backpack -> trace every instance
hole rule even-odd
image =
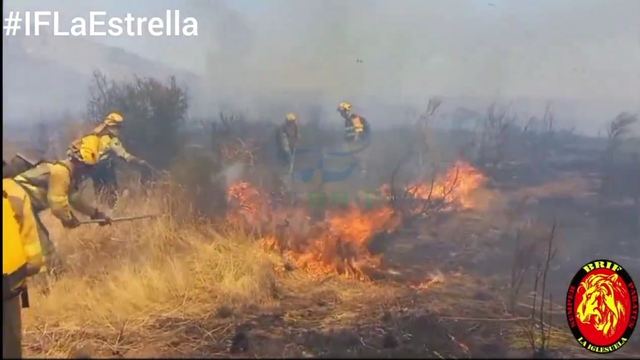
[[[73,156],[80,160],[84,163],[88,165],[95,165],[98,161],[101,153],[102,147],[102,143],[101,136],[92,132],[91,134],[86,135],[77,140],[73,142],[69,150],[70,154],[69,155]]]

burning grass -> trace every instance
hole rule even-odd
[[[354,279],[367,280],[371,278],[371,271],[380,268],[382,264],[382,255],[372,253],[368,247],[376,236],[392,233],[402,225],[404,215],[388,202],[381,203],[377,208],[362,209],[353,204],[345,208],[329,209],[322,220],[312,221],[305,208],[295,207],[273,208],[271,199],[264,192],[247,182],[238,182],[228,188],[228,199],[233,205],[227,219],[233,223],[259,229],[264,247],[269,250],[276,250],[287,258],[290,266],[302,269],[318,277],[324,277],[335,274]],[[406,188],[406,193],[414,200],[421,203],[439,202],[442,209],[470,209],[478,206],[473,197],[476,191],[484,186],[487,180],[484,175],[468,163],[459,161],[443,175],[435,179],[433,183],[411,185]],[[380,196],[388,195],[389,186],[382,186]],[[414,214],[420,206],[413,205]]]
[[[275,250],[284,256],[292,267],[305,270],[318,277],[324,277],[336,273],[345,277],[363,280],[369,279],[362,269],[379,267],[381,258],[370,253],[368,249],[369,242],[376,234],[394,229],[400,224],[400,220],[395,212],[388,206],[367,210],[363,210],[353,205],[346,209],[334,209],[327,212],[324,220],[313,222],[304,208],[283,208],[275,209],[269,205],[271,200],[261,191],[247,182],[240,182],[228,187],[228,198],[233,205],[227,218],[231,223],[259,230],[263,235],[262,240],[263,247],[268,250]]]
[[[323,223],[317,224],[306,234],[293,234],[288,248],[279,248],[296,266],[320,277],[324,277],[335,273],[350,278],[365,280],[369,278],[366,272],[367,268],[378,268],[381,264],[381,255],[372,255],[368,248],[369,243],[373,236],[384,231],[390,231],[399,225],[399,217],[388,207],[365,211],[353,206],[346,210],[330,212]],[[276,242],[275,247],[283,243]]]
[[[231,185],[227,190],[227,201],[234,210],[227,214],[227,220],[232,224],[239,227],[247,226],[251,229],[256,229],[269,221],[271,213],[271,202],[268,196],[248,182],[244,181],[240,181]]]
[[[421,200],[434,201],[443,203],[445,208],[452,208],[471,209],[479,206],[474,196],[478,190],[486,185],[487,177],[469,163],[464,161],[458,161],[443,175],[438,177],[431,183],[415,183],[408,186],[405,191],[414,198]]]
[[[24,315],[26,356],[73,356],[77,349],[89,344],[102,356],[139,356],[145,347],[157,348],[155,354],[172,354],[176,348],[186,348],[189,354],[208,353],[214,341],[216,350],[226,347],[219,338],[231,338],[236,315],[250,308],[282,307],[282,301],[302,301],[298,292],[304,293],[316,288],[336,295],[309,299],[333,304],[334,310],[323,310],[325,305],[318,305],[321,313],[329,312],[319,319],[321,326],[342,326],[367,313],[368,302],[355,301],[370,296],[373,303],[380,301],[385,293],[392,298],[398,293],[382,284],[362,283],[371,279],[370,274],[382,267],[382,255],[369,251],[370,242],[377,236],[392,232],[402,226],[402,216],[386,203],[374,208],[364,209],[353,206],[328,210],[323,220],[313,220],[302,207],[275,206],[270,196],[245,181],[230,186],[226,197],[230,205],[226,224],[201,220],[193,214],[175,187],[158,186],[146,192],[120,200],[114,216],[164,212],[161,218],[101,227],[91,225],[65,231],[53,217],[44,216],[67,266],[61,278],[50,285],[41,278],[31,282],[32,306]],[[412,289],[422,291],[442,285],[442,277],[437,275]],[[301,323],[317,320],[301,318],[292,309],[283,320]],[[229,320],[215,320],[219,313],[234,317]],[[306,305],[300,305],[300,316],[304,315]]]

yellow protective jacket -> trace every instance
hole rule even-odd
[[[128,162],[136,162],[138,158],[130,154],[125,148],[119,139],[116,133],[99,126],[93,132],[82,137],[74,141],[68,149],[68,155],[75,156],[81,159],[89,165],[93,165],[101,161],[107,160],[114,156],[122,159]],[[94,154],[98,154],[97,158],[93,158]]]
[[[50,208],[53,215],[64,222],[72,220],[73,215],[70,205],[77,210],[85,215],[90,216],[95,213],[95,207],[91,206],[81,195],[80,187],[82,180],[79,175],[74,172],[74,166],[67,160],[54,163],[44,162],[18,175],[14,178],[29,194],[34,210],[37,212]]]
[[[355,114],[350,114],[345,120],[345,137],[350,140],[355,140],[363,138],[368,136],[370,131],[368,122],[365,118],[359,115]]]
[[[6,178],[3,182],[3,235],[2,239],[3,245],[3,298],[22,286],[25,278],[29,275],[29,271],[38,270],[43,266],[43,257],[35,218],[29,197],[23,188],[13,180]]]

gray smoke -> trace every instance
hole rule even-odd
[[[100,68],[115,77],[126,77],[134,73],[164,77],[174,72],[190,92],[193,116],[209,115],[221,109],[243,112],[251,118],[280,119],[282,112],[290,110],[302,112],[314,105],[327,109],[326,117],[334,122],[335,113],[330,112],[339,100],[348,99],[378,124],[399,122],[408,108],[418,112],[429,96],[441,96],[451,112],[460,105],[480,110],[493,100],[512,101],[526,112],[541,114],[547,101],[553,102],[558,115],[580,129],[592,131],[621,111],[640,111],[640,2],[632,0],[512,1],[325,0],[217,1],[138,1],[133,6],[117,1],[86,2],[81,6],[69,0],[47,2],[48,8],[57,9],[70,16],[98,8],[120,15],[128,11],[142,15],[162,15],[165,9],[180,9],[184,16],[197,16],[201,32],[199,38],[91,39],[49,39],[46,45],[39,38],[2,46],[20,48],[6,57],[5,73],[19,73],[3,86],[11,92],[3,100],[5,111],[17,116],[28,111],[59,112],[66,108],[76,111],[84,109],[81,95],[86,84],[82,81],[93,68]],[[41,1],[13,1],[3,3],[5,10],[42,8]],[[23,80],[35,66],[39,81]],[[58,78],[78,79],[73,81],[62,81]]]

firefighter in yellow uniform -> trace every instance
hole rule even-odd
[[[35,218],[29,197],[22,187],[13,180],[3,176],[3,235],[2,239],[3,245],[3,315],[2,354],[3,358],[21,358],[22,354],[21,347],[22,330],[21,321],[21,307],[29,307],[25,278],[39,272],[43,265],[43,256]],[[3,174],[5,165],[3,160]]]
[[[352,105],[348,102],[341,102],[338,106],[337,110],[345,121],[345,139],[349,142],[356,142],[367,139],[370,133],[369,124],[365,118],[357,114],[352,112]]]
[[[94,165],[101,161],[108,160],[112,155],[120,158],[127,162],[147,166],[147,162],[129,153],[124,147],[119,139],[119,135],[124,119],[123,115],[117,112],[112,112],[107,115],[101,124],[96,127],[92,132],[74,141],[68,149],[68,155],[74,155],[87,159],[87,164]],[[93,154],[97,154],[97,157],[93,158]]]
[[[42,211],[49,208],[54,216],[58,218],[66,228],[74,228],[80,225],[79,221],[71,210],[71,206],[78,211],[94,219],[100,219],[105,221],[101,225],[110,223],[110,218],[98,209],[88,204],[82,196],[81,186],[92,170],[92,166],[87,164],[98,155],[91,151],[82,153],[79,157],[73,156],[62,161],[52,162],[41,162],[34,167],[17,175],[13,178],[26,192],[29,196],[33,209],[36,214],[35,218],[44,256],[51,271],[57,265],[49,261],[56,262],[60,260],[55,254],[55,249],[46,228],[43,224],[38,215]]]
[[[370,136],[370,126],[366,119],[360,115],[352,112],[352,104],[346,101],[339,104],[337,110],[345,121],[344,126],[345,132],[344,137],[347,143],[348,150],[358,153],[353,155],[357,160],[362,174],[366,175],[367,166],[369,154],[367,148],[369,144]]]
[[[105,193],[108,202],[110,206],[114,206],[116,199],[116,193],[117,185],[115,173],[112,161],[114,157],[119,158],[129,163],[146,167],[151,168],[147,162],[129,153],[125,148],[119,138],[121,127],[124,121],[124,116],[117,112],[111,112],[104,118],[103,122],[99,125],[90,133],[74,141],[70,146],[67,152],[68,156],[87,159],[87,164],[97,166],[92,175],[94,186],[97,193]],[[90,154],[96,154],[95,158]]]

